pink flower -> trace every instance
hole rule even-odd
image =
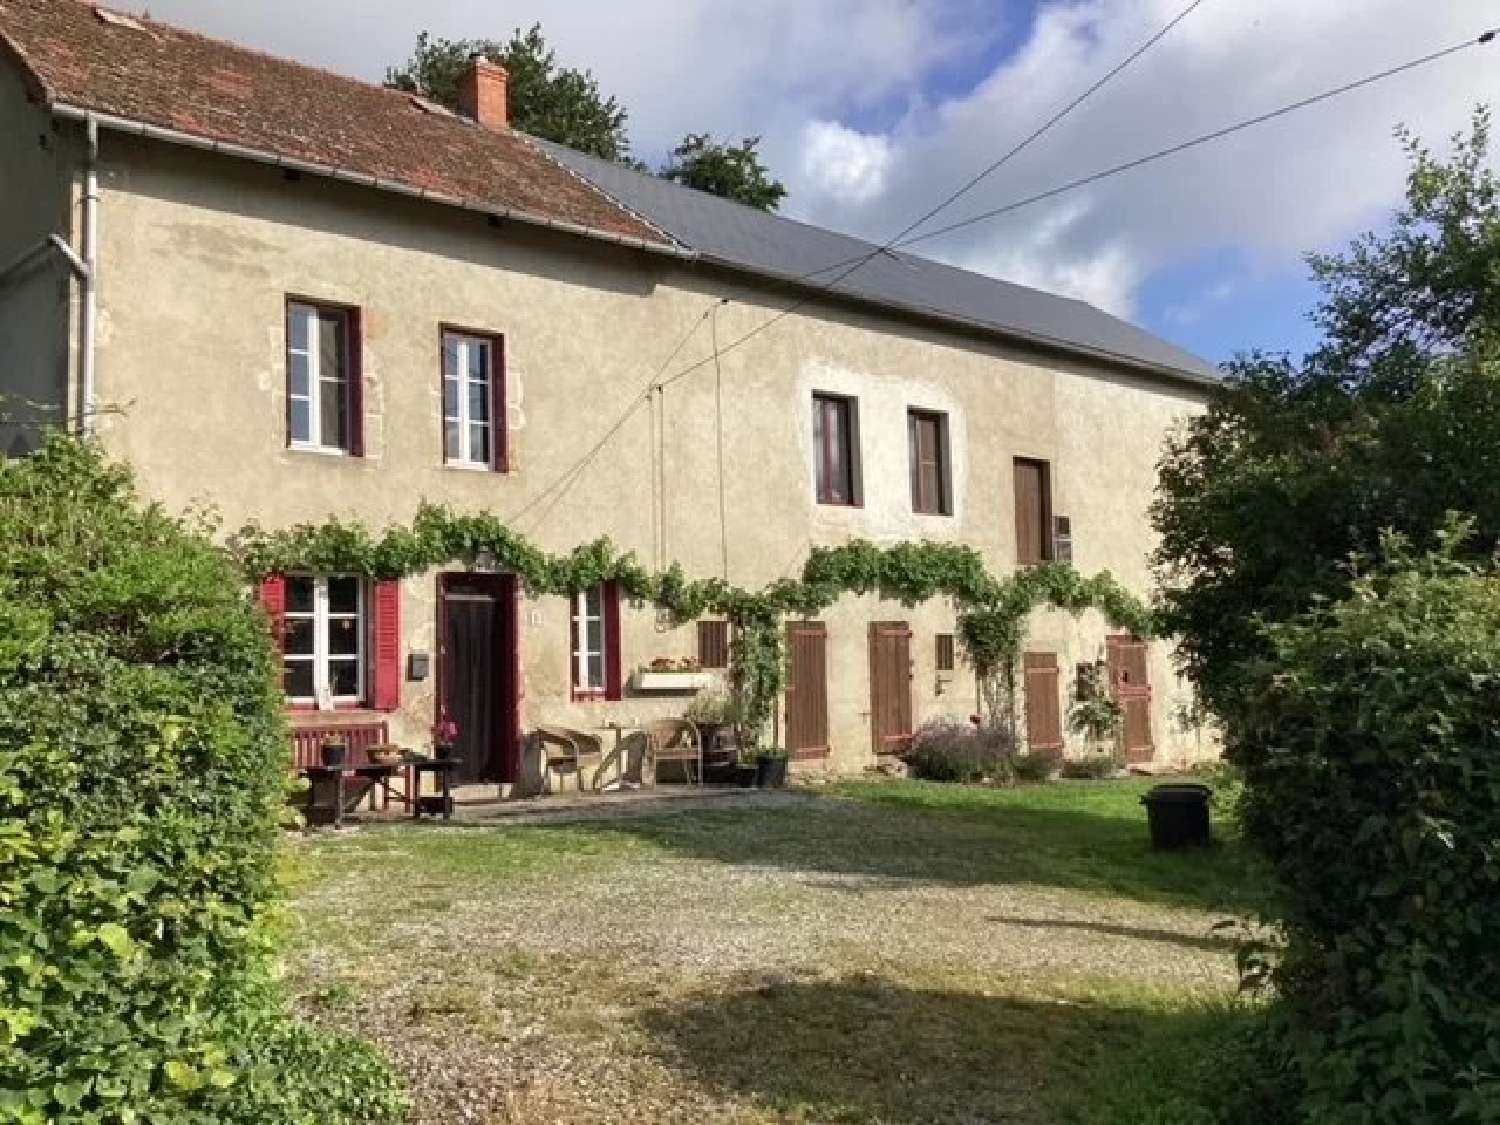
[[[458,724],[445,715],[432,726],[432,737],[434,742],[440,744],[451,744],[457,740],[459,733]]]

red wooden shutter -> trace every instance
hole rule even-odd
[[[390,711],[397,709],[400,703],[401,665],[402,642],[400,612],[400,580],[383,580],[373,583],[373,668],[371,702],[374,709]]]
[[[362,319],[359,308],[352,308],[347,311],[346,327],[347,337],[349,436],[349,446],[348,451],[351,456],[362,457],[365,451],[364,432],[364,398],[362,354],[363,350]]]
[[[271,575],[262,580],[258,593],[259,599],[266,612],[271,624],[272,635],[279,649],[284,649],[285,616],[285,578],[281,575]]]
[[[497,472],[508,472],[508,433],[506,404],[505,349],[504,336],[494,336],[491,345],[492,370],[490,374],[491,404],[491,453],[492,469]]]
[[[623,696],[620,626],[621,617],[620,606],[620,591],[618,581],[611,580],[604,583],[601,598],[604,620],[605,642],[606,649],[605,658],[606,687],[605,698],[609,700],[620,700]]]

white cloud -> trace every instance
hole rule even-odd
[[[804,178],[826,196],[842,203],[863,204],[879,196],[884,190],[886,173],[892,159],[891,141],[886,136],[863,134],[835,122],[813,120],[803,130],[801,169]]]
[[[984,243],[954,256],[955,264],[1021,284],[1084,300],[1119,316],[1129,317],[1133,311],[1133,293],[1144,275],[1141,264],[1121,241],[1078,249],[1069,246],[1070,232],[1086,219],[1090,207],[1083,201],[1072,201],[1041,214],[1032,226],[1012,237],[986,239]]]

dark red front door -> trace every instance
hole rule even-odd
[[[520,746],[517,734],[517,660],[516,581],[513,576],[486,574],[446,574],[439,577],[438,713],[456,722],[460,729],[455,752],[462,761],[456,780],[461,783],[488,781],[517,782],[520,772]]]

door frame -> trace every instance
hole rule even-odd
[[[515,784],[521,780],[522,765],[520,632],[521,596],[519,581],[514,574],[453,571],[439,573],[436,578],[436,659],[433,723],[441,719],[446,701],[446,646],[448,622],[448,586],[459,581],[491,587],[500,616],[497,642],[499,646],[495,664],[500,691],[493,734],[499,746],[487,766],[483,781]]]

